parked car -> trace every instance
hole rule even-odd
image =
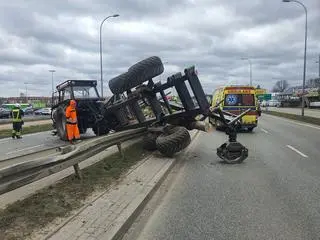
[[[42,108],[40,109],[35,111],[34,114],[37,115],[51,115],[51,108]]]
[[[261,107],[267,107],[268,106],[268,102],[265,100],[264,99],[261,103]]]
[[[0,108],[0,118],[10,118],[11,112],[9,109],[4,108]]]
[[[34,109],[32,107],[29,107],[22,109],[23,110],[25,115],[32,115],[34,113]]]
[[[281,105],[280,101],[276,100],[269,100],[268,102],[268,106],[271,107],[280,107]]]

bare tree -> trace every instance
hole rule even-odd
[[[285,80],[279,80],[279,82],[278,80],[272,89],[272,92],[284,92],[289,86],[288,82]]]

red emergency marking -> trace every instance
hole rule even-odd
[[[230,90],[225,90],[225,93],[228,94],[253,94],[255,93],[254,90],[244,89],[234,89]]]

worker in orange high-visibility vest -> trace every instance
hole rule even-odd
[[[67,137],[70,143],[73,144],[73,139],[78,140],[80,139],[80,135],[78,125],[77,118],[76,105],[76,101],[74,100],[70,100],[69,106],[67,106],[65,114],[66,118],[66,125]]]

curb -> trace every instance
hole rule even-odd
[[[116,240],[121,239],[134,222],[139,215],[157,190],[168,175],[177,162],[177,160],[175,157],[170,166],[168,166],[168,167],[163,174],[155,184],[150,190],[142,201],[136,208],[128,217],[128,218],[124,220],[123,224],[120,227],[115,233],[115,234],[107,238],[111,240]],[[200,131],[198,129],[191,137],[191,144],[195,138],[199,135]]]

